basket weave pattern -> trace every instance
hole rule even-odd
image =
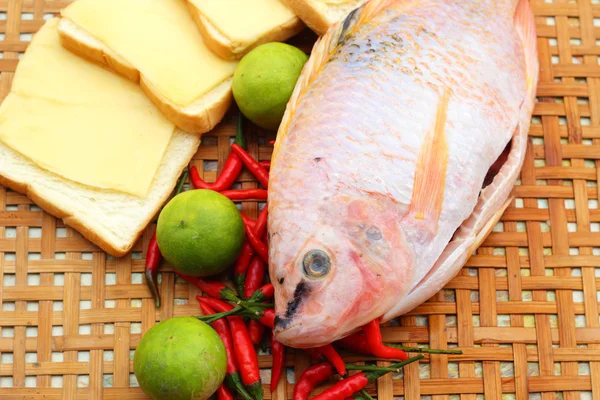
[[[458,356],[435,355],[407,367],[402,373],[383,377],[367,391],[378,398],[430,399],[600,399],[600,218],[598,182],[600,178],[600,0],[532,0],[537,22],[541,78],[524,169],[514,192],[516,198],[490,236],[446,289],[405,317],[392,321],[384,330],[385,341],[436,348],[460,347],[465,354]],[[200,291],[177,279],[166,267],[161,276],[162,309],[156,310],[143,279],[145,249],[155,226],[149,227],[129,256],[114,260],[21,195],[0,187],[0,399],[146,399],[133,377],[132,354],[142,334],[158,321],[174,316],[199,314],[195,297]],[[70,1],[0,0],[0,100],[7,95],[19,56],[45,20],[58,12]],[[235,134],[235,112],[204,140],[193,161],[208,182],[214,180],[228,153],[230,140]],[[272,395],[265,389],[266,398],[290,399],[294,381],[310,362],[302,352],[289,351],[286,361],[289,373]],[[272,136],[251,127],[246,131],[250,154],[261,159],[270,158]],[[270,357],[266,354],[259,356],[265,384],[269,378]],[[257,203],[242,203],[243,213],[256,218]],[[239,181],[244,188],[257,187],[246,171]],[[367,360],[346,354],[346,361],[357,362]],[[301,41],[305,50],[310,49],[311,41]]]

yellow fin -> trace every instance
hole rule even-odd
[[[273,152],[273,158],[276,158],[281,140],[289,129],[289,125],[300,101],[310,85],[331,57],[344,42],[346,38],[356,31],[364,22],[369,20],[383,9],[390,4],[401,0],[370,0],[361,6],[350,12],[345,19],[332,25],[324,35],[320,37],[313,47],[310,58],[305,65],[288,102],[286,110],[279,128],[276,141]]]
[[[536,29],[534,15],[528,0],[519,0],[514,15],[514,24],[522,43],[525,57],[526,79],[527,89],[529,93],[534,92],[537,85],[539,70],[537,51],[537,44]]]
[[[417,220],[422,220],[432,232],[436,231],[442,208],[444,197],[444,192],[448,159],[448,145],[445,133],[445,129],[450,93],[447,89],[442,95],[438,104],[433,130],[428,133],[421,147],[415,174],[410,210],[410,214]]]

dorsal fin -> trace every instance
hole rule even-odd
[[[321,70],[338,48],[344,43],[345,39],[354,33],[364,22],[369,20],[387,6],[399,0],[370,0],[361,6],[350,12],[345,19],[332,25],[324,35],[320,37],[313,47],[311,55],[304,67],[293,92],[288,102],[286,110],[279,128],[277,138],[273,152],[273,158],[276,158],[280,141],[287,131],[292,117],[295,113],[297,106],[310,85]]]

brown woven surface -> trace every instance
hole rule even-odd
[[[530,145],[520,183],[515,189],[516,200],[464,270],[441,293],[383,332],[387,341],[440,348],[461,347],[464,356],[432,356],[420,364],[407,367],[401,375],[383,377],[369,392],[385,400],[397,396],[412,400],[421,398],[444,399],[600,399],[600,332],[599,321],[600,281],[600,216],[598,187],[600,163],[600,0],[535,0],[541,75]],[[143,281],[144,250],[154,227],[149,228],[130,256],[115,261],[31,203],[26,197],[0,188],[0,399],[126,399],[145,398],[133,376],[131,357],[141,335],[156,322],[175,315],[197,315],[196,291],[167,271],[162,274],[163,307],[156,311]],[[68,1],[0,0],[0,99],[7,94],[20,52],[24,51],[32,35],[51,14],[59,11]],[[230,115],[204,142],[194,161],[204,171],[223,166],[236,119]],[[301,352],[290,352],[286,362],[290,368],[287,382],[282,381],[272,398],[290,398],[294,379],[310,362]],[[248,133],[250,152],[264,160],[270,156],[269,138],[252,129]],[[256,217],[256,203],[243,204],[244,213]],[[271,359],[260,356],[266,383]],[[243,175],[244,186],[253,186],[249,175]],[[207,180],[214,180],[216,171],[203,173]]]

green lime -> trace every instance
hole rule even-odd
[[[232,91],[237,104],[242,113],[250,120],[261,127],[272,130],[277,130],[285,111],[287,103],[293,91],[302,69],[309,57],[298,48],[287,44],[274,42],[261,45],[251,51],[241,59],[234,73]]]
[[[164,258],[177,270],[187,275],[199,277],[218,274],[233,264],[239,255],[241,251],[245,237],[244,223],[234,203],[226,197],[215,191],[201,189],[186,191],[176,196],[164,207],[159,216],[157,227],[157,243]]]
[[[217,333],[207,324],[193,317],[176,317],[164,321],[154,326],[142,337],[134,354],[134,372],[138,382],[144,393],[154,400],[204,400],[209,398],[218,388],[224,380],[226,373],[226,354],[224,345]]]

